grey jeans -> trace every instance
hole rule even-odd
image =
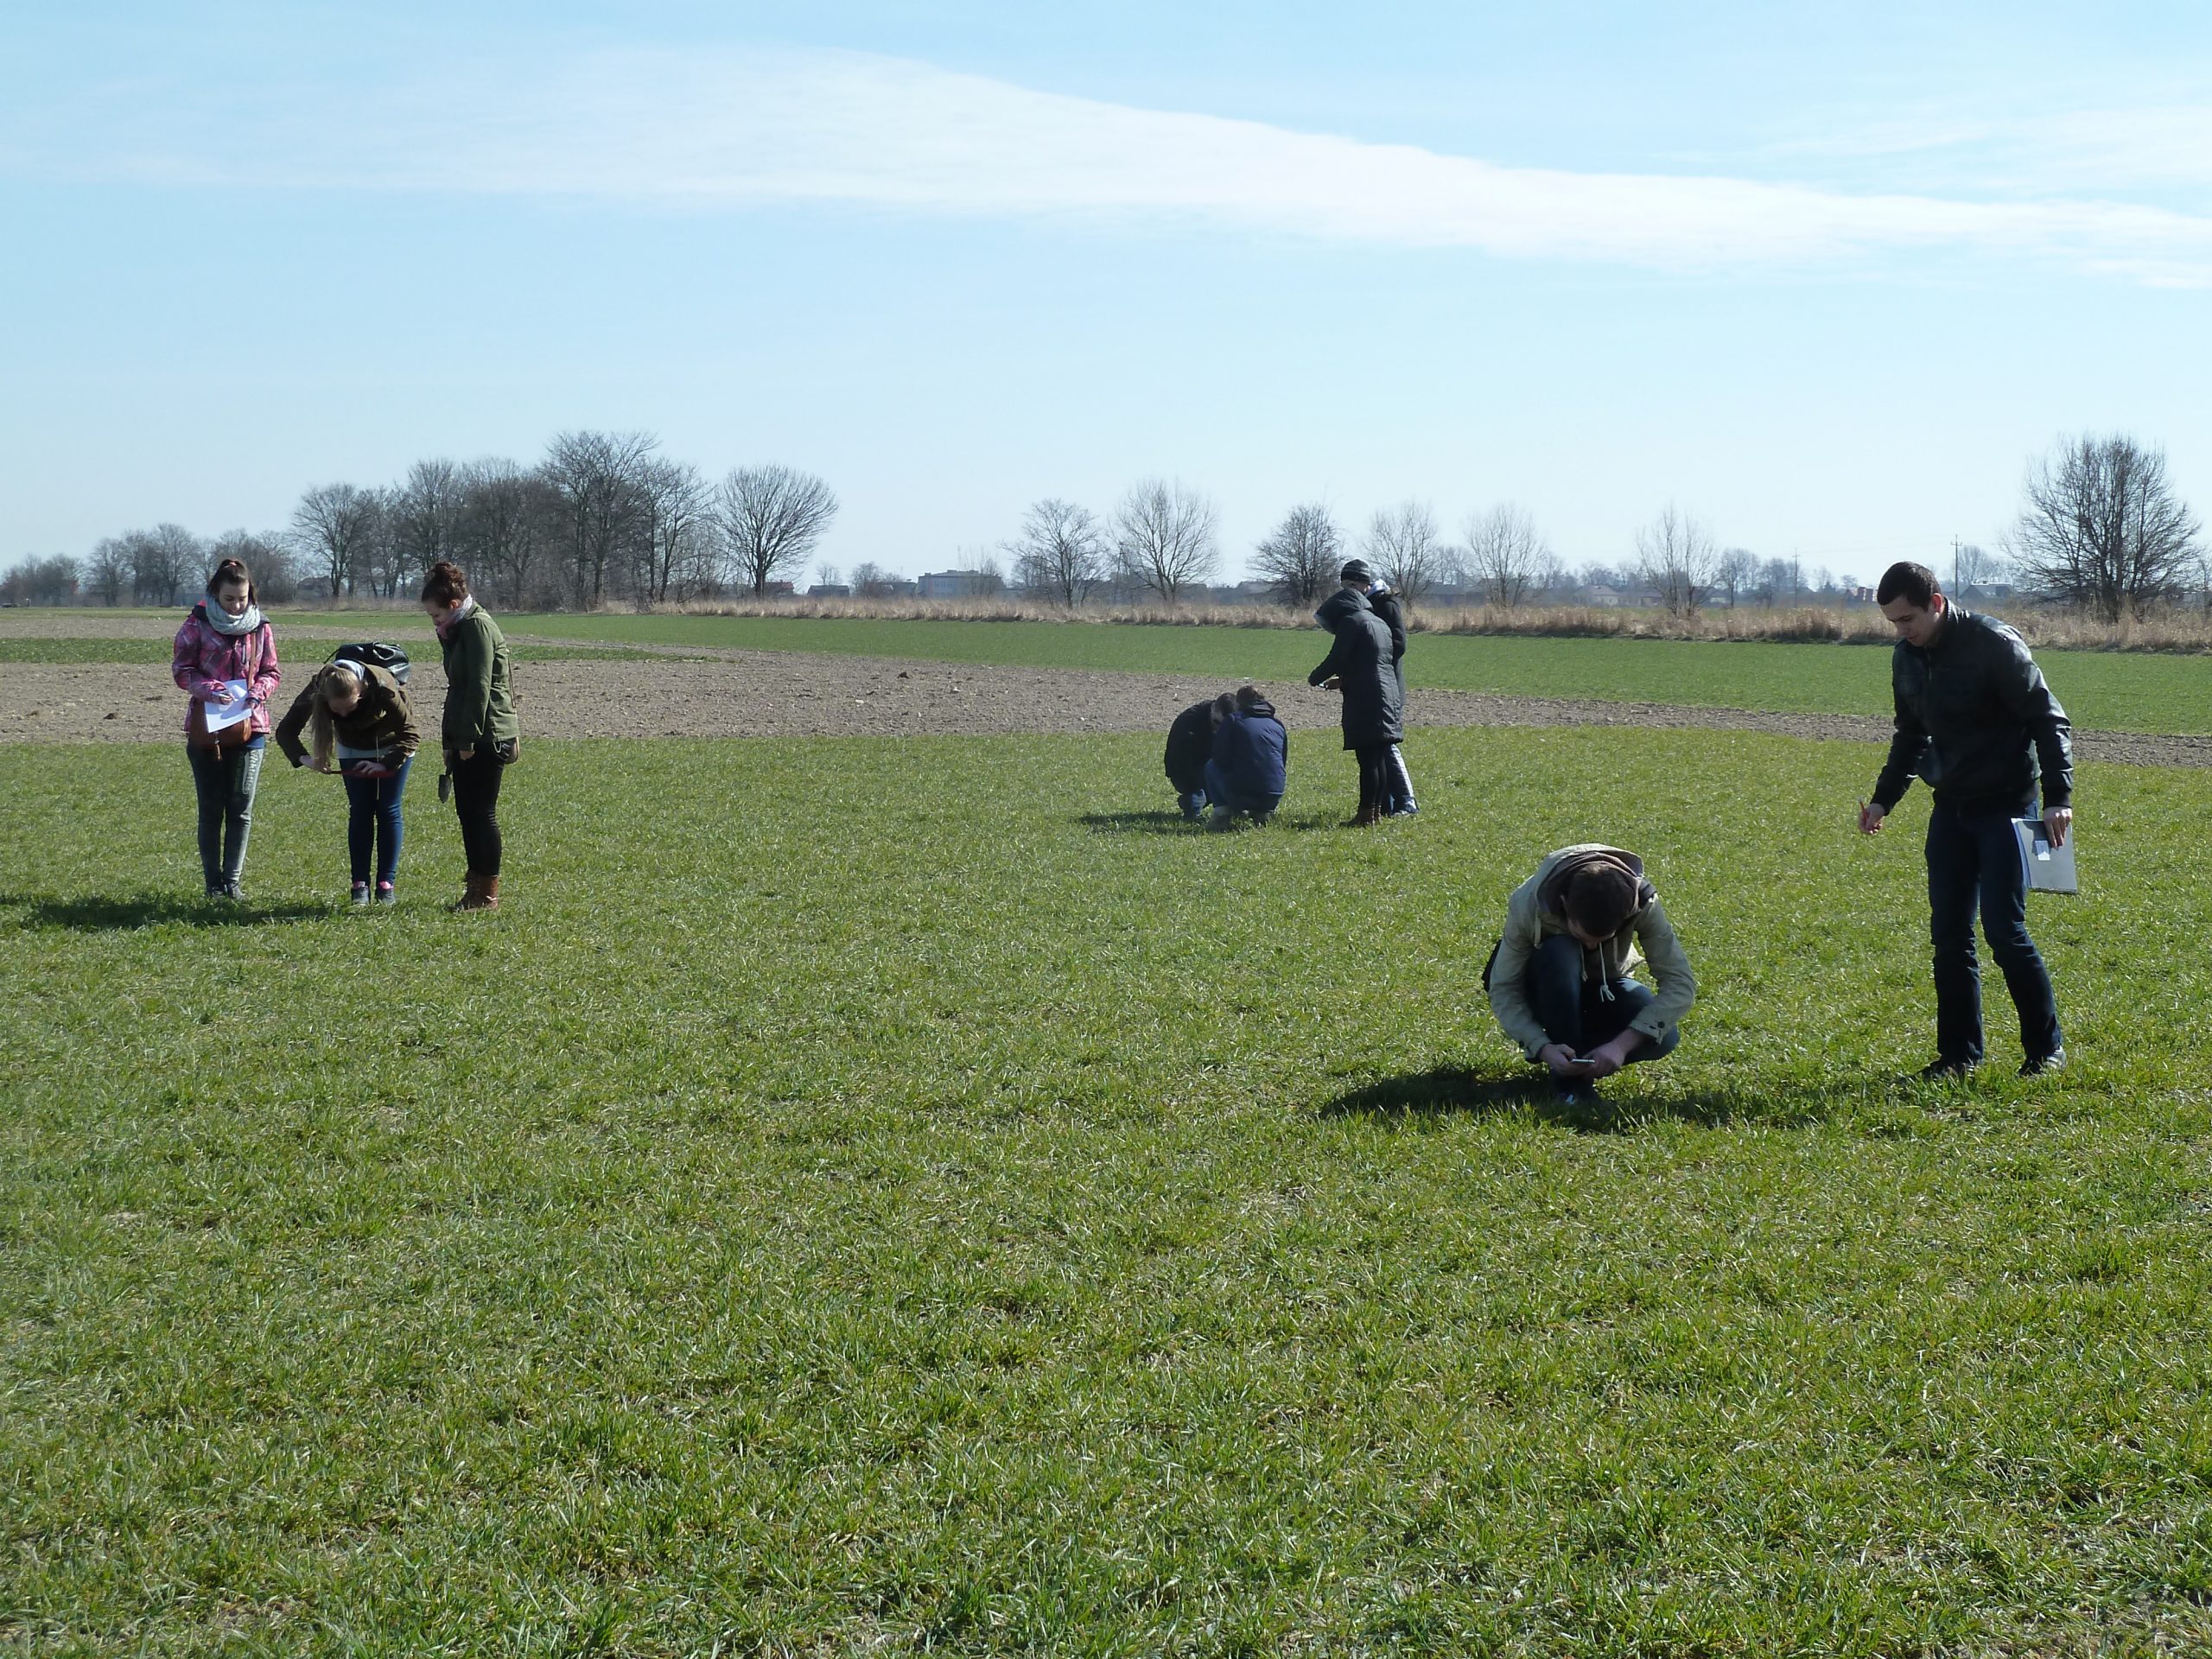
[[[251,829],[251,810],[265,748],[260,746],[222,751],[188,745],[188,754],[194,779],[198,807],[198,842],[207,893],[236,888],[242,879]]]

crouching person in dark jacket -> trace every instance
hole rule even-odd
[[[1637,855],[1594,842],[1565,848],[1547,857],[1510,899],[1506,924],[1483,979],[1498,1023],[1530,1060],[1546,1065],[1560,1098],[1571,1102],[1595,1100],[1594,1082],[1630,1064],[1661,1058],[1680,1043],[1680,1021],[1694,1003],[1697,983],[1681,945]],[[1630,974],[1639,959],[1649,964],[1656,989],[1640,984]]]
[[[1205,772],[1212,751],[1216,731],[1234,705],[1233,694],[1227,693],[1192,705],[1179,714],[1170,726],[1165,755],[1165,773],[1178,793],[1178,805],[1186,820],[1196,822],[1205,811],[1208,799]]]
[[[1359,767],[1359,808],[1352,823],[1362,827],[1381,822],[1389,798],[1390,748],[1402,739],[1402,695],[1395,666],[1389,632],[1357,587],[1346,585],[1325,600],[1315,613],[1316,620],[1335,638],[1329,657],[1309,675],[1309,684],[1341,691],[1344,747],[1356,754]]]
[[[1272,705],[1254,685],[1247,683],[1234,694],[1233,706],[1212,736],[1212,753],[1205,768],[1205,791],[1213,806],[1212,827],[1227,830],[1238,813],[1248,813],[1255,823],[1264,824],[1280,803],[1287,785],[1287,735]]]

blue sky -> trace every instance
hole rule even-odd
[[[1228,571],[1294,501],[1324,498],[1350,525],[1408,495],[1429,500],[1448,528],[1499,500],[1526,505],[1569,563],[1624,557],[1637,526],[1675,500],[1731,543],[1856,575],[2000,531],[2016,512],[2024,463],[2063,431],[2121,429],[2166,447],[2183,492],[2212,512],[2212,12],[2202,4],[1793,5],[814,4],[64,5],[47,0],[0,19],[0,564],[167,518],[202,531],[279,526],[308,484],[389,481],[422,455],[532,457],[564,427],[646,428],[707,471],[773,460],[822,473],[845,504],[824,556],[918,572],[1002,540],[1039,495],[1105,507],[1138,476],[1176,475],[1218,500]]]

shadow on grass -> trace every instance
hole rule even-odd
[[[1215,831],[1209,817],[1198,820],[1185,819],[1178,810],[1161,810],[1080,814],[1076,821],[1095,834],[1198,835],[1207,833],[1259,834],[1335,830],[1348,827],[1344,819],[1333,813],[1287,814],[1278,810],[1265,826],[1254,825],[1247,819],[1239,819],[1233,832]]]
[[[1532,1069],[1503,1075],[1442,1066],[1427,1071],[1377,1079],[1342,1093],[1317,1108],[1320,1117],[1367,1116],[1395,1123],[1464,1115],[1479,1117],[1525,1112],[1539,1122],[1589,1134],[1631,1133],[1645,1123],[1663,1119],[1710,1128],[1752,1120],[1770,1125],[1807,1122],[1828,1114],[1813,1099],[1778,1098],[1729,1090],[1696,1090],[1675,1095],[1633,1094],[1621,1079],[1605,1084],[1606,1095],[1596,1103],[1562,1103],[1544,1077]]]
[[[128,931],[174,924],[207,928],[254,926],[327,918],[333,912],[330,905],[293,902],[264,905],[247,900],[226,904],[175,893],[143,892],[137,893],[62,898],[32,898],[0,893],[0,910],[14,910],[23,926],[91,932]]]

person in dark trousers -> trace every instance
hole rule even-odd
[[[1388,628],[1391,640],[1391,664],[1396,678],[1402,709],[1406,700],[1406,681],[1403,664],[1408,639],[1402,602],[1386,582],[1375,576],[1363,560],[1349,561],[1340,571],[1340,582],[1362,590],[1376,615]],[[1384,812],[1385,817],[1413,816],[1418,810],[1401,741],[1391,745]]]
[[[281,679],[272,630],[261,613],[248,566],[236,558],[219,563],[173,642],[173,683],[189,695],[185,723],[188,756],[196,795],[198,841],[206,896],[211,899],[239,900],[258,779],[270,728],[267,703]]]
[[[1271,702],[1249,683],[1234,693],[1233,705],[1213,735],[1212,752],[1205,771],[1206,792],[1212,804],[1212,824],[1215,829],[1230,830],[1238,813],[1248,814],[1255,824],[1265,824],[1279,804],[1287,786],[1287,734]]]
[[[1694,1004],[1698,987],[1686,954],[1638,856],[1601,843],[1564,848],[1548,856],[1510,899],[1504,929],[1484,971],[1484,985],[1497,1022],[1529,1059],[1547,1066],[1556,1094],[1570,1104],[1596,1100],[1595,1082],[1629,1065],[1658,1059],[1673,1052],[1681,1040],[1681,1021]],[[1656,985],[1649,988],[1631,976],[1638,960],[1648,963]]]
[[[1223,692],[1219,696],[1194,703],[1179,713],[1170,725],[1165,754],[1165,772],[1178,793],[1178,805],[1185,818],[1196,823],[1205,810],[1208,799],[1205,776],[1217,729],[1233,706],[1233,695]]]
[[[518,755],[519,728],[513,702],[508,648],[500,629],[469,594],[467,576],[457,565],[442,561],[431,567],[420,597],[441,643],[448,686],[441,739],[468,865],[465,893],[454,908],[472,912],[498,907],[504,844],[496,814],[504,771]]]
[[[1918,773],[1934,793],[1925,845],[1936,1004],[1936,1058],[1918,1074],[1929,1081],[1964,1076],[1985,1058],[1980,986],[1974,931],[1976,912],[2018,1015],[2025,1077],[2058,1070],[2065,1058],[2052,982],[2025,925],[2026,874],[2012,821],[2040,812],[2053,845],[2063,845],[2071,830],[2073,785],[2070,722],[2019,634],[2001,621],[1968,613],[1945,596],[1931,569],[1901,562],[1885,572],[1876,601],[1898,635],[1891,664],[1895,728],[1885,764],[1858,819],[1862,834],[1878,833]]]
[[[388,906],[397,903],[395,885],[403,837],[402,798],[419,738],[405,687],[387,668],[348,659],[341,656],[320,668],[275,731],[276,741],[295,768],[305,765],[320,772],[337,772],[344,783],[349,804],[348,836],[352,903],[359,907],[371,903],[372,868],[375,901]],[[303,728],[310,742],[300,741]]]
[[[1334,637],[1329,657],[1309,675],[1309,683],[1342,692],[1341,719],[1344,748],[1356,753],[1359,767],[1359,808],[1351,823],[1361,828],[1381,822],[1387,803],[1390,747],[1402,738],[1402,696],[1391,656],[1389,633],[1357,587],[1343,586],[1322,603],[1315,613],[1317,621]]]

